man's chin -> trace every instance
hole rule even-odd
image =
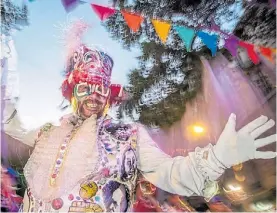
[[[92,115],[96,115],[99,114],[98,110],[94,110],[90,111],[89,110],[85,110],[80,112],[80,116],[85,119],[86,119],[92,116]]]
[[[99,114],[96,112],[94,113],[81,113],[81,116],[85,119],[86,119],[94,115]]]

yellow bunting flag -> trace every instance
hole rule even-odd
[[[141,24],[144,19],[142,16],[135,14],[127,12],[123,10],[121,12],[126,22],[129,27],[130,28],[131,28],[133,32],[137,32],[139,29]]]
[[[170,23],[162,21],[156,20],[153,19],[152,22],[156,31],[156,32],[164,44],[166,42],[168,35],[171,25]]]

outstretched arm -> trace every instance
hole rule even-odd
[[[39,132],[39,129],[28,131],[22,126],[22,123],[18,115],[18,113],[15,107],[15,103],[10,100],[5,100],[1,103],[4,103],[4,106],[2,107],[3,113],[2,124],[3,132],[8,135],[17,140],[31,147],[35,146],[34,145]]]
[[[221,176],[224,171],[224,167],[216,160],[211,145],[203,149],[199,148],[196,148],[195,152],[191,152],[187,157],[178,156],[173,158],[161,151],[152,139],[145,128],[139,125],[138,147],[139,168],[146,179],[153,184],[162,189],[171,193],[181,195],[183,196],[200,195],[208,198],[213,196],[216,191],[217,185],[215,181]],[[205,185],[213,187],[210,196],[208,191],[204,192]]]
[[[186,157],[178,157],[172,158],[161,151],[157,146],[143,126],[138,126],[138,148],[139,168],[146,179],[158,187],[168,192],[185,196],[198,195],[206,197],[208,200],[213,197],[217,190],[217,179],[223,174],[225,169],[237,164],[251,159],[258,158],[266,159],[275,157],[277,153],[271,152],[264,152],[256,151],[256,148],[266,145],[275,141],[275,135],[262,139],[255,140],[256,138],[275,124],[272,120],[268,121],[266,117],[262,116],[249,124],[237,132],[235,129],[235,116],[231,115],[216,145],[209,145],[203,149],[198,147]]]
[[[1,75],[1,108],[2,112],[1,123],[1,130],[5,133],[13,138],[18,140],[32,147],[34,145],[38,130],[30,131],[26,131],[22,126],[22,124],[17,112],[16,107],[17,101],[19,97],[19,78],[16,65],[16,53],[13,42],[14,41],[10,40],[7,45],[9,48],[9,54],[7,58],[1,59],[2,72]]]

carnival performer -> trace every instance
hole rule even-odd
[[[276,152],[267,152],[257,151],[257,149],[271,143],[275,142],[277,135],[256,139],[263,133],[274,126],[275,122],[264,116],[258,118],[241,129],[236,131],[236,116],[232,113],[221,135],[214,145],[210,144],[204,148],[197,148],[186,157],[171,157],[162,152],[151,138],[147,130],[143,125],[138,123],[126,124],[114,120],[107,112],[108,107],[122,98],[123,92],[121,87],[111,84],[111,76],[114,61],[106,53],[92,49],[81,43],[72,53],[66,66],[66,78],[61,86],[63,96],[71,102],[74,113],[63,117],[59,126],[55,126],[48,124],[38,130],[27,131],[22,128],[15,106],[15,102],[6,95],[3,123],[5,133],[18,140],[35,148],[24,168],[24,173],[28,185],[23,202],[23,212],[30,212],[119,212],[131,211],[135,196],[135,189],[138,173],[142,174],[152,184],[166,191],[183,196],[199,195],[205,197],[208,201],[217,191],[217,181],[227,167],[253,159],[270,159],[276,156]],[[8,84],[12,87],[13,82],[9,80]]]

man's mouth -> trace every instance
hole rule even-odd
[[[92,101],[88,101],[84,103],[84,105],[88,110],[93,111],[97,110],[98,106],[98,104],[96,103],[90,102]]]
[[[87,102],[85,105],[89,108],[96,108],[97,106],[97,104],[95,103],[91,103]]]

